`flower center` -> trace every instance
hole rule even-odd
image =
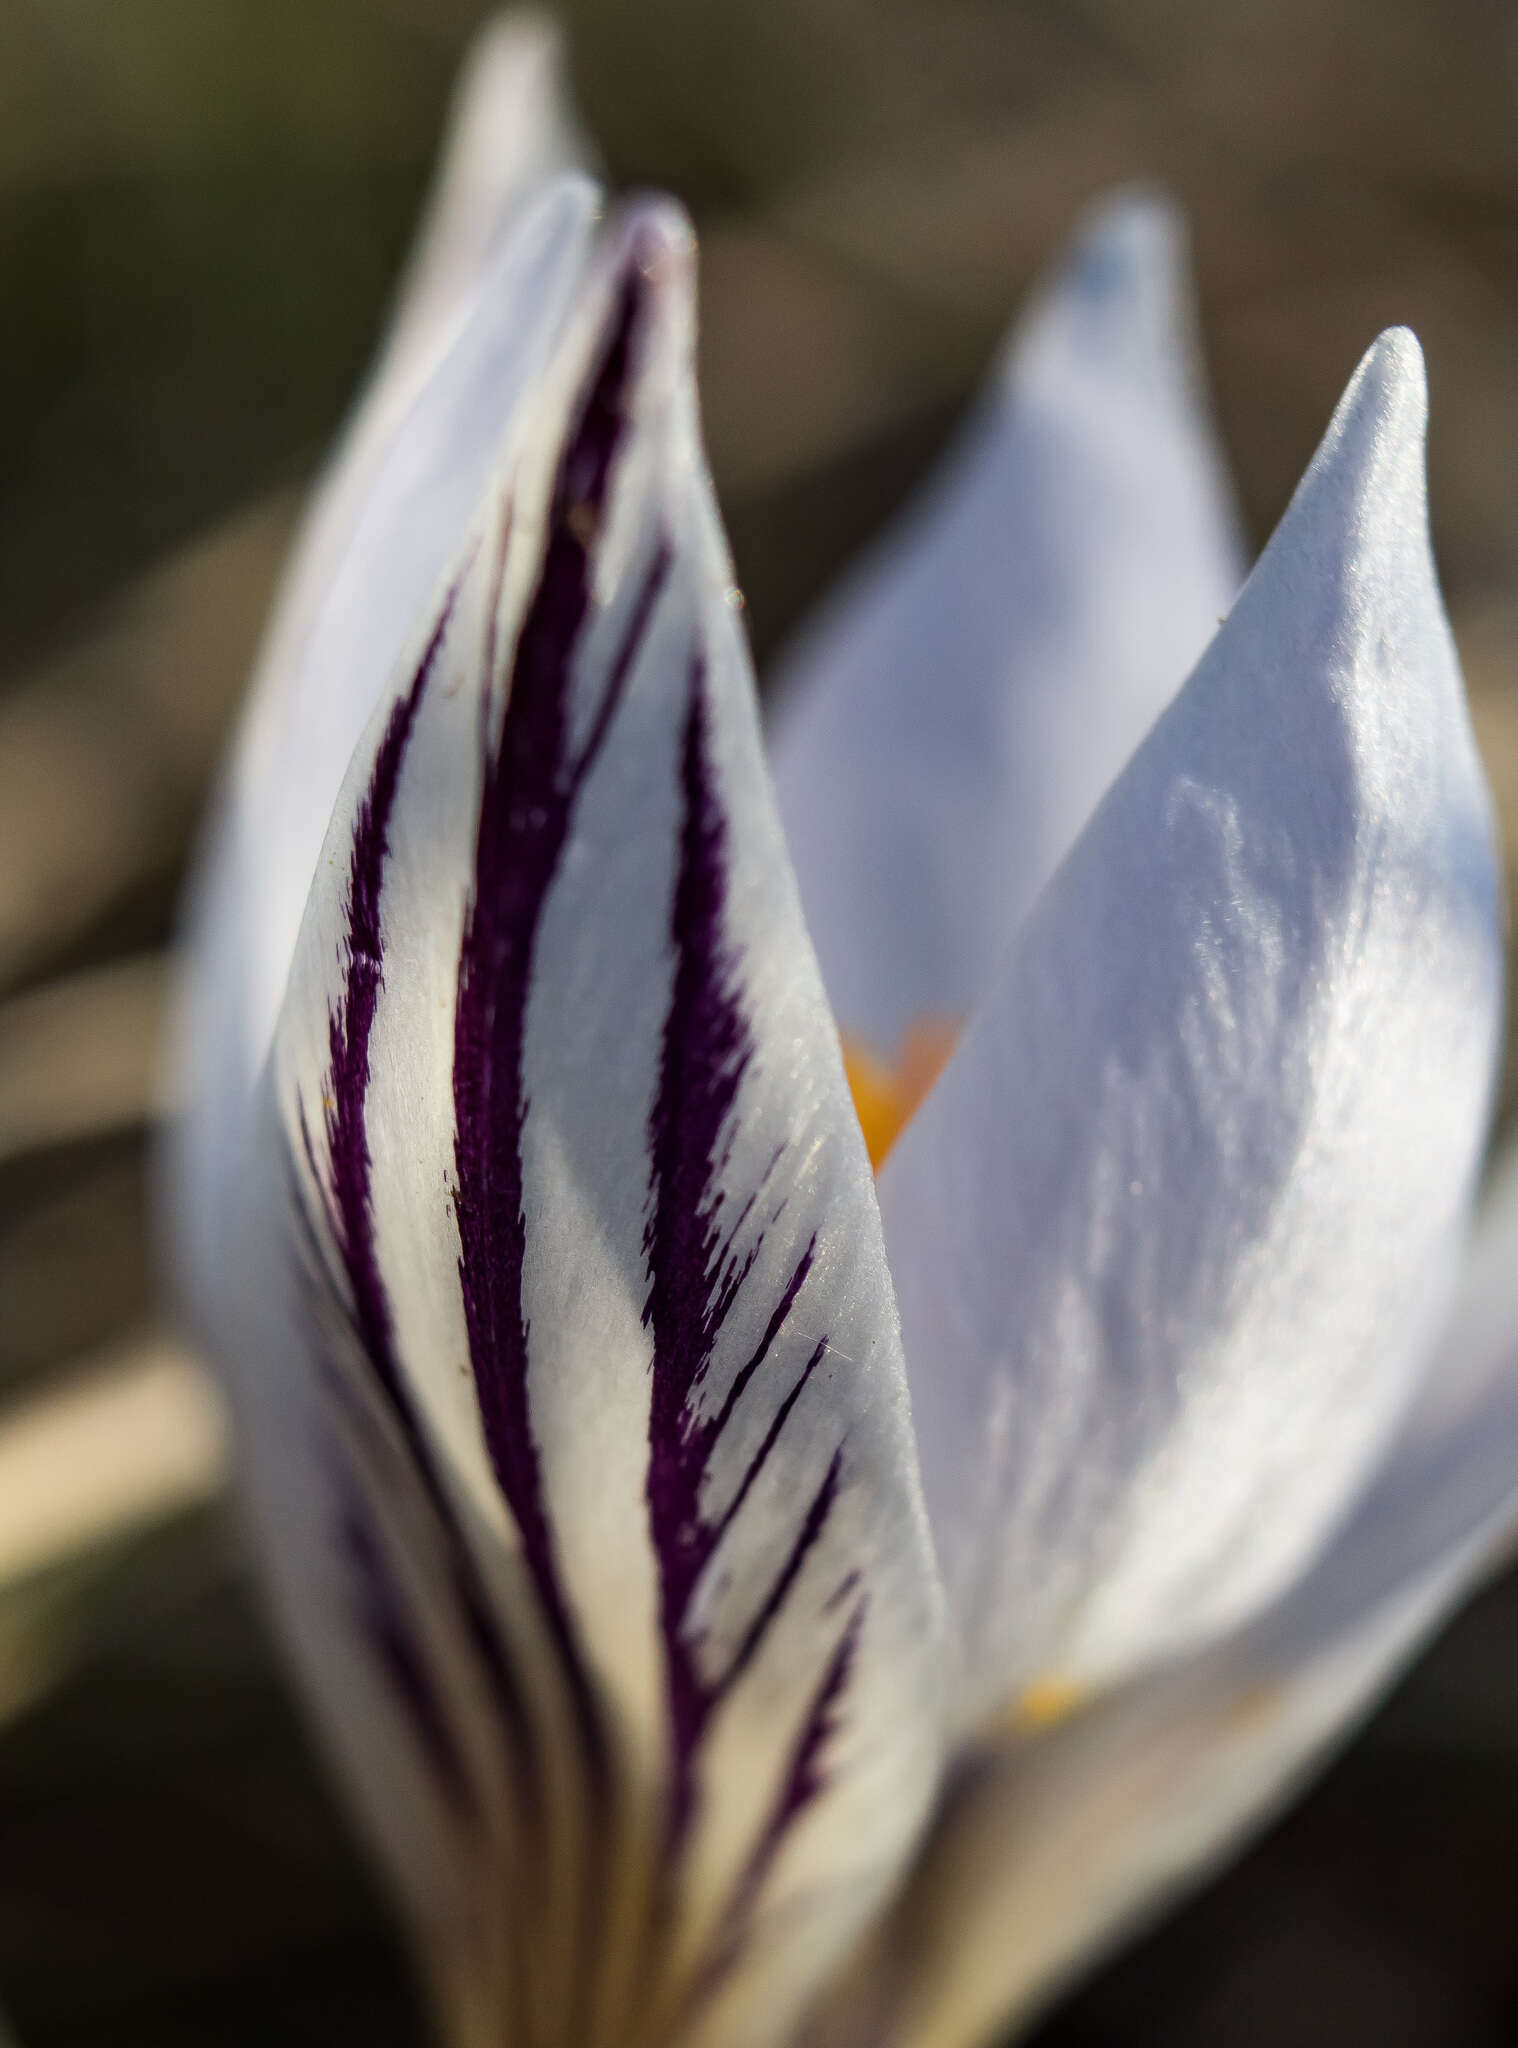
[[[1012,1726],[1019,1734],[1041,1733],[1065,1721],[1085,1705],[1090,1696],[1089,1688],[1079,1681],[1051,1672],[1030,1682],[1014,1702],[1011,1713]]]
[[[958,1025],[945,1018],[928,1017],[914,1021],[904,1034],[895,1059],[885,1058],[855,1034],[842,1033],[843,1062],[872,1166],[878,1172],[894,1143],[936,1080],[957,1041]]]

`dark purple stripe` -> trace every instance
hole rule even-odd
[[[816,1689],[791,1757],[789,1769],[766,1827],[749,1862],[732,1919],[741,1926],[790,1827],[826,1787],[824,1756],[828,1742],[836,1729],[852,1672],[868,1604],[863,1594],[854,1605],[836,1647]]]
[[[814,1371],[828,1351],[828,1341],[824,1337],[817,1344],[802,1370],[779,1405],[769,1428],[730,1501],[713,1527],[715,1537],[720,1538],[739,1512],[755,1480],[764,1467],[791,1412]],[[773,1339],[773,1328],[745,1371],[749,1377],[767,1354]],[[718,1433],[734,1405],[735,1393],[730,1393],[717,1420]]]
[[[442,1482],[395,1352],[392,1314],[378,1259],[372,1214],[372,1162],[366,1118],[370,1072],[369,1049],[384,973],[382,902],[390,825],[407,749],[454,612],[466,567],[448,593],[411,684],[392,708],[354,824],[349,863],[342,995],[329,1014],[329,1066],[324,1085],[324,1126],[330,1164],[325,1177],[319,1172],[303,1104],[298,1106],[301,1140],[314,1183],[323,1193],[329,1227],[346,1275],[351,1326],[381,1389],[441,1530],[459,1605],[509,1738],[517,1787],[528,1812],[536,1802],[537,1784],[527,1712],[474,1560]],[[317,1248],[297,1182],[296,1214],[307,1224],[308,1250]]]
[[[329,1013],[329,1058],[324,1117],[329,1163],[328,1187],[334,1232],[350,1285],[355,1322],[388,1394],[402,1407],[408,1406],[394,1353],[392,1319],[374,1244],[371,1185],[372,1165],[364,1110],[370,1078],[369,1045],[383,977],[382,892],[389,847],[389,828],[403,763],[419,709],[453,615],[459,582],[450,589],[413,680],[393,708],[375,758],[368,789],[356,817],[351,844],[346,908],[345,971],[342,996]]]
[[[839,1448],[765,1599],[727,1668],[714,1677],[700,1666],[689,1618],[697,1589],[736,1513],[771,1455],[799,1395],[827,1349],[826,1339],[809,1343],[810,1355],[799,1367],[784,1330],[815,1260],[815,1235],[797,1259],[755,1352],[736,1373],[715,1413],[702,1414],[700,1399],[723,1322],[751,1271],[763,1235],[739,1262],[732,1246],[754,1197],[724,1232],[720,1178],[731,1152],[740,1087],[754,1057],[754,1043],[739,997],[735,958],[725,937],[728,882],[727,823],[711,771],[704,661],[698,653],[692,662],[680,767],[683,816],[671,921],[675,968],[649,1136],[654,1198],[646,1234],[649,1288],[644,1317],[654,1336],[646,1494],[660,1577],[660,1611],[671,1727],[669,1845],[672,1851],[688,1827],[693,1806],[695,1758],[711,1716],[757,1652],[828,1519],[839,1484],[843,1455]],[[721,1516],[705,1517],[700,1504],[715,1448],[744,1393],[762,1368],[791,1380],[760,1446]]]
[[[376,1435],[374,1409],[338,1362],[355,1351],[364,1359],[366,1386],[378,1381],[349,1307],[332,1292],[325,1249],[292,1166],[291,1211],[297,1229],[297,1265],[317,1378],[330,1404],[330,1427],[323,1434],[322,1453],[339,1507],[335,1529],[357,1593],[355,1619],[410,1718],[422,1753],[430,1760],[444,1796],[462,1815],[477,1815],[477,1802],[447,1721],[445,1705],[427,1672],[399,1589],[373,1544],[359,1540],[367,1521],[358,1474],[360,1463],[388,1486],[396,1450]],[[400,1411],[381,1381],[385,1410],[399,1424],[400,1451],[434,1515],[442,1555],[469,1631],[493,1679],[500,1652],[472,1581],[472,1567],[445,1502],[438,1500],[424,1445],[418,1458],[408,1411]],[[530,1812],[534,1788],[526,1723],[509,1669],[501,1675],[503,1717],[512,1736],[511,1752]],[[316,1168],[303,1109],[299,1127],[309,1166]]]
[[[720,1435],[747,1386],[768,1357],[771,1349],[787,1319],[812,1266],[817,1242],[815,1231],[796,1264],[759,1343],[751,1357],[735,1376],[716,1419],[715,1432]],[[752,1252],[742,1268],[745,1277],[751,1268],[756,1254]],[[745,1216],[753,1204],[753,1197],[745,1205]],[[762,1243],[762,1232],[756,1241]]]
[[[413,1634],[405,1603],[352,1476],[337,1488],[341,1506],[339,1524],[342,1546],[360,1594],[359,1620],[389,1678],[392,1689],[405,1706],[414,1734],[449,1802],[461,1816],[474,1822],[478,1816],[474,1791],[424,1652]]]
[[[681,2015],[686,2022],[714,1994],[737,1961],[759,1895],[791,1826],[826,1787],[824,1756],[847,1692],[868,1603],[863,1594],[857,1599],[809,1704],[776,1799],[764,1827],[728,1899],[707,1959],[694,1975]],[[826,1604],[833,1607],[858,1576],[851,1573]]]
[[[718,1321],[724,1315],[753,1266],[763,1233],[757,1234],[754,1247],[740,1260],[735,1248],[739,1237],[787,1149],[782,1141],[775,1149],[760,1180],[728,1227],[721,1257],[721,1268],[716,1305]],[[815,1242],[815,1235],[795,1278],[785,1293],[768,1330],[748,1368],[739,1377],[743,1385],[762,1361],[810,1264]],[[732,1406],[743,1387],[736,1384],[728,1397],[728,1408]],[[776,1221],[786,1205],[783,1195],[770,1220]]]
[[[713,1300],[722,1245],[715,1178],[723,1157],[723,1142],[754,1047],[735,992],[722,936],[726,897],[726,822],[709,780],[704,665],[698,655],[693,664],[681,759],[683,823],[671,918],[675,971],[650,1130],[654,1201],[645,1239],[650,1283],[644,1314],[654,1339],[646,1493],[660,1576],[660,1605],[671,1728],[670,1840],[677,1841],[687,1827],[693,1799],[693,1760],[715,1702],[714,1689],[697,1664],[686,1621],[697,1584],[713,1553],[712,1533],[700,1513],[700,1491],[717,1435],[715,1420],[701,1418],[697,1405],[719,1324]]]
[[[524,1048],[533,956],[540,920],[569,838],[574,802],[609,730],[669,568],[668,545],[657,549],[578,758],[570,753],[571,668],[593,610],[593,562],[607,508],[615,459],[628,427],[637,338],[646,313],[648,289],[635,248],[628,252],[604,348],[565,450],[554,488],[541,575],[519,631],[498,744],[487,753],[473,883],[463,938],[457,994],[453,1080],[459,1273],[476,1390],[491,1463],[520,1533],[525,1560],[562,1661],[590,1769],[602,1781],[606,1767],[604,1733],[561,1581],[528,1394],[529,1335],[521,1296],[526,1244],[521,1145],[525,1117]]]
[[[369,1516],[358,1466],[378,1467],[385,1453],[374,1444],[370,1409],[357,1395],[338,1359],[360,1345],[350,1308],[333,1294],[324,1244],[306,1205],[300,1179],[292,1162],[289,1169],[290,1209],[297,1235],[295,1271],[306,1309],[306,1324],[316,1380],[330,1405],[318,1446],[331,1497],[337,1501],[336,1532],[339,1548],[349,1567],[349,1585],[356,1593],[354,1619],[411,1724],[418,1747],[429,1762],[444,1799],[463,1818],[474,1820],[479,1815],[473,1785],[453,1736],[446,1709],[421,1652],[401,1592],[390,1571]],[[299,1126],[308,1164],[315,1173],[315,1161],[303,1109]],[[362,1448],[362,1458],[349,1456],[349,1443]]]
[[[829,1597],[823,1608],[823,1613],[831,1613],[845,1602],[860,1584],[862,1575],[857,1568],[849,1571],[839,1585]]]
[[[842,1450],[836,1451],[780,1570],[722,1678],[723,1691],[730,1687],[748,1666],[827,1523],[838,1492],[842,1466]],[[766,1456],[784,1420],[779,1414],[759,1458]],[[787,1398],[785,1409],[787,1413],[806,1378],[805,1373]],[[814,1358],[820,1356],[824,1347],[820,1345]]]

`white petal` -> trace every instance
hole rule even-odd
[[[314,493],[278,599],[255,681],[257,694],[279,694],[289,687],[334,575],[348,552],[391,441],[477,300],[511,235],[551,182],[588,164],[590,155],[568,100],[560,33],[545,19],[525,10],[501,15],[481,32],[466,59],[454,93],[440,159],[384,338],[351,417]],[[472,438],[466,451],[482,466],[490,460],[495,438],[488,430]],[[426,596],[435,564],[410,593],[414,612]],[[477,468],[458,517],[465,517],[484,476]],[[346,764],[346,756],[335,764],[333,792]],[[455,463],[467,455],[454,447]]]
[[[467,54],[446,123],[445,149],[397,298],[392,327],[371,389],[402,383],[414,363],[421,375],[469,298],[521,206],[553,177],[593,167],[595,152],[570,98],[562,31],[550,17],[525,9],[506,12],[485,23]]]
[[[1398,1602],[1446,1607],[1504,1547],[1518,1520],[1518,1152],[1510,1148],[1487,1193],[1449,1324],[1383,1466],[1310,1574],[1252,1633],[1251,1643],[1278,1663],[1305,1659]]]
[[[489,269],[462,328],[365,472],[363,493],[340,550],[321,551],[325,582],[297,646],[276,617],[268,661],[255,679],[248,724],[239,749],[234,797],[257,869],[253,968],[254,1054],[261,1058],[284,987],[300,919],[339,784],[365,725],[392,675],[397,651],[447,567],[500,444],[501,430],[545,361],[586,256],[597,194],[581,179],[554,184],[527,212]]]
[[[1016,334],[974,422],[922,504],[845,587],[778,679],[772,753],[780,805],[813,937],[840,1024],[889,1049],[915,1017],[968,1015],[1029,908],[1108,786],[1201,653],[1241,581],[1240,553],[1219,462],[1198,390],[1182,226],[1163,200],[1124,194],[1097,212],[1059,274]]]
[[[543,360],[585,256],[599,195],[584,179],[563,177],[585,159],[567,96],[559,31],[543,18],[526,11],[502,16],[478,37],[457,86],[441,161],[386,336],[358,405],[306,514],[260,655],[237,759],[235,793],[249,845],[282,848],[279,875],[261,873],[257,1056],[266,1048],[318,849],[357,738],[389,678],[396,651],[444,570],[494,457],[502,419]]]
[[[561,178],[587,157],[568,97],[560,33],[547,19],[525,10],[502,15],[479,35],[459,79],[438,169],[387,332],[358,402],[306,510],[262,645],[206,867],[216,870],[214,921],[223,933],[245,924],[217,971],[244,1040],[236,1050],[249,1083],[266,1051],[318,850],[354,745],[386,682],[399,644],[441,575],[494,457],[501,422],[543,358],[586,254],[599,195],[586,181]],[[188,1034],[204,1046],[216,1035],[195,1025]]]
[[[1388,1465],[1308,1577],[1245,1633],[1166,1674],[1122,1691],[1047,1739],[985,1751],[969,1770],[835,2025],[840,2043],[877,2007],[880,2048],[962,2048],[1003,2038],[1014,2018],[1026,2022],[1067,1977],[1205,1875],[1245,1834],[1263,1825],[1335,1738],[1341,1738],[1477,1577],[1502,1555],[1518,1526],[1518,1154],[1489,1200],[1450,1328]]]
[[[1239,1622],[1300,1570],[1395,1425],[1441,1308],[1485,1131],[1498,1032],[1502,961],[1491,816],[1428,548],[1422,454],[1426,400],[1417,343],[1392,332],[1363,361],[1278,532],[1207,656],[1112,791],[1034,913],[994,991],[883,1173],[882,1208],[903,1317],[927,1497],[978,1707],[1054,1666],[1062,1681],[1102,1682]]]
[[[190,1106],[176,1137],[174,1220],[183,1284],[198,1317],[215,1321],[239,1190],[235,1184],[255,1078],[267,1051],[312,876],[343,773],[413,624],[449,561],[503,435],[546,355],[586,256],[596,194],[580,180],[559,184],[531,207],[492,265],[463,326],[400,421],[377,438],[365,409],[310,517],[269,632],[189,909],[188,965],[175,1063],[177,1091]]]
[[[1417,1646],[1433,1616],[1426,1602],[1379,1616],[1296,1671],[1267,1673],[1216,1650],[1176,1671],[1126,1688],[1034,1746],[973,1754],[895,1913],[811,2047],[986,2048],[1015,2039],[1067,1982],[1208,1873],[1251,1827],[1263,1826],[1317,1758]]]
[[[375,1751],[353,1775],[442,1963],[448,2005],[493,2042],[509,2037],[518,1998],[552,2040],[620,2036],[745,2045],[777,2041],[908,1854],[937,1772],[944,1629],[915,1468],[900,1346],[871,1178],[767,786],[748,664],[697,434],[690,372],[689,235],[672,212],[643,210],[595,272],[434,616],[359,748],[325,846],[275,1039],[267,1185],[284,1248],[260,1279],[243,1399],[281,1417],[261,1479],[282,1591],[337,1741],[368,1712],[408,1754],[409,1809],[397,1822],[390,1762]]]

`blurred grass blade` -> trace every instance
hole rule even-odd
[[[18,1404],[0,1420],[0,1718],[18,1711],[75,1663],[103,1624],[114,1623],[124,1611],[132,1578],[163,1555],[158,1539],[219,1498],[226,1469],[225,1429],[220,1404],[200,1367],[175,1341],[150,1334],[75,1373],[64,1385]]]
[[[82,1140],[115,1135],[145,1125],[164,1104],[159,1044],[168,972],[162,955],[143,955],[57,981],[0,1005],[0,1161]]]

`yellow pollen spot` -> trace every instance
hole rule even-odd
[[[1053,1672],[1031,1682],[1014,1703],[1011,1715],[1012,1725],[1018,1732],[1041,1733],[1063,1722],[1080,1709],[1089,1698],[1089,1686]]]
[[[884,1058],[854,1034],[843,1033],[842,1044],[845,1070],[873,1169],[878,1172],[895,1142],[938,1077],[956,1042],[959,1027],[945,1018],[923,1018],[908,1027],[894,1061]]]

